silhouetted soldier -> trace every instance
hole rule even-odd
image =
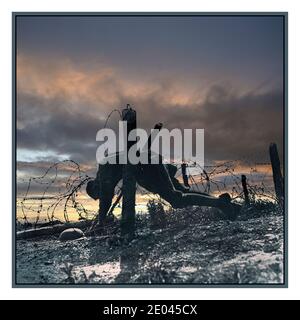
[[[183,186],[175,177],[177,171],[177,167],[173,165],[163,163],[160,155],[160,159],[159,164],[139,164],[135,165],[134,172],[137,183],[151,193],[158,194],[161,198],[170,203],[173,208],[183,208],[189,206],[199,206],[214,207],[220,209],[225,215],[228,220],[235,220],[239,211],[240,206],[231,202],[231,197],[227,192],[218,197],[214,197],[204,193],[194,191],[190,191],[187,187]],[[88,182],[86,190],[89,196],[96,200],[100,200],[99,220],[100,224],[105,218],[110,208],[114,194],[115,187],[122,178],[123,164],[107,164],[99,164],[97,175],[96,179]]]

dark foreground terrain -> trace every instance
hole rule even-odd
[[[177,210],[167,215],[167,220],[162,228],[150,228],[151,223],[149,215],[139,215],[137,221],[137,237],[129,244],[122,242],[115,231],[118,226],[118,222],[114,223],[114,231],[109,231],[104,235],[96,237],[87,237],[72,241],[60,242],[56,236],[46,237],[30,240],[17,240],[17,274],[16,279],[18,284],[279,284],[283,283],[283,216],[263,207],[245,210],[237,221],[231,222],[222,220],[213,212],[194,208],[182,210]]]

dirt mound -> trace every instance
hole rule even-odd
[[[232,222],[224,221],[213,211],[207,211],[195,208],[189,208],[168,213],[162,229],[150,229],[151,223],[149,216],[145,215],[137,216],[137,237],[129,244],[123,243],[121,238],[116,233],[95,237],[90,237],[61,243],[57,237],[47,237],[37,240],[17,240],[17,284],[74,284],[78,283],[99,284],[253,284],[278,284],[283,283],[283,217],[277,213],[266,210],[248,210],[236,221]]]

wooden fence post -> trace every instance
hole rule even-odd
[[[246,206],[249,206],[250,205],[249,192],[247,186],[247,180],[246,175],[242,175],[241,178],[242,185],[245,201]]]
[[[123,165],[122,179],[123,177],[122,191],[123,197],[122,210],[121,231],[121,235],[127,237],[129,241],[134,237],[135,227],[135,207],[136,185],[135,170],[135,166],[128,161],[128,153],[127,156],[127,164]],[[128,141],[128,135],[132,130],[136,129],[136,111],[131,108],[129,104],[123,111],[122,109],[122,120],[127,122],[127,137],[124,138],[127,139],[127,153],[130,148],[136,141]]]
[[[277,200],[281,207],[282,205],[283,207],[284,194],[283,179],[281,171],[280,164],[279,156],[277,146],[275,143],[271,143],[269,149],[270,158],[272,167],[273,174],[273,178],[276,196]]]
[[[186,163],[182,163],[181,166],[182,176],[184,184],[186,187],[190,188],[190,186],[188,180],[187,172],[186,168],[187,170],[187,165]]]

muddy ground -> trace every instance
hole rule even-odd
[[[58,241],[58,235],[31,240],[17,240],[16,280],[18,284],[153,284],[283,284],[283,217],[273,208],[257,208],[244,210],[238,220],[233,222],[225,221],[214,212],[207,210],[193,208],[182,210],[177,210],[167,214],[167,218],[162,228],[157,227],[153,229],[149,216],[145,214],[137,217],[137,237],[130,243],[124,243],[117,234],[118,222],[114,222],[114,228],[104,236],[90,237],[64,242]]]

